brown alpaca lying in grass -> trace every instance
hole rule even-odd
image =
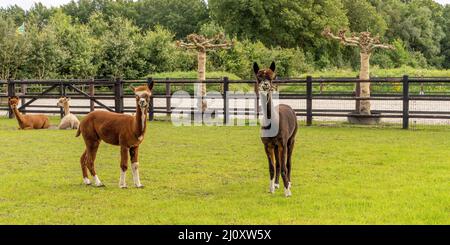
[[[48,117],[44,115],[24,115],[20,113],[17,107],[19,103],[19,99],[17,96],[13,96],[8,99],[9,104],[19,124],[19,129],[46,129],[50,126]]]
[[[78,129],[80,123],[76,116],[75,115],[70,113],[70,103],[69,105],[70,98],[66,97],[61,97],[58,101],[57,106],[64,108],[64,115],[66,115],[62,118],[60,123],[58,127],[60,129]]]
[[[104,186],[98,177],[95,170],[94,163],[99,145],[102,140],[109,144],[121,146],[121,163],[120,161],[121,171],[119,185],[120,188],[127,188],[125,179],[128,166],[128,154],[131,159],[131,168],[135,186],[139,188],[143,187],[140,181],[138,166],[139,166],[138,157],[139,146],[143,141],[146,130],[146,123],[150,98],[152,94],[153,82],[147,86],[141,86],[132,88],[136,96],[136,112],[135,116],[104,111],[94,111],[89,113],[82,121],[76,135],[77,137],[82,134],[86,147],[80,159],[81,167],[83,176],[83,180],[86,185],[90,185],[91,181],[89,180],[87,170],[89,170],[94,179],[96,187]]]

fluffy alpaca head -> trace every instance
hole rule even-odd
[[[130,86],[130,87],[133,91],[136,97],[136,100],[141,109],[145,109],[148,107],[150,100],[151,95],[152,97],[153,81],[146,86],[144,85],[136,87]]]
[[[67,103],[68,104],[70,100],[70,98],[66,97],[62,97],[58,99],[57,106],[61,107],[65,107],[63,106]]]
[[[260,69],[257,63],[255,62],[254,61],[253,68],[256,78],[255,91],[256,93],[261,92],[265,95],[266,95],[275,90],[275,86],[274,86],[272,81],[276,78],[275,71],[275,62],[272,62],[269,69]]]
[[[12,96],[14,97],[9,97],[8,100],[8,102],[11,107],[12,108],[16,108],[18,106],[19,102],[19,98],[16,96]]]

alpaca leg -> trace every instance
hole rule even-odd
[[[88,177],[87,169],[87,165],[86,150],[85,150],[81,156],[80,158],[80,162],[82,171],[83,179],[84,184],[89,185],[91,185],[91,182]]]
[[[291,183],[291,167],[292,165],[291,158],[293,151],[295,143],[295,138],[291,138],[290,142],[288,142],[287,162],[287,173],[289,182]]]
[[[122,146],[121,149],[121,169],[119,185],[120,188],[127,188],[126,181],[126,173],[128,166],[128,148]]]
[[[287,168],[286,164],[287,158],[287,144],[279,144],[278,147],[278,155],[277,160],[281,161],[280,162],[281,168],[281,175],[283,179],[283,183],[285,188],[285,196],[287,197],[291,196],[290,184],[289,180],[287,176]]]
[[[50,126],[49,120],[47,119],[46,118],[42,128],[45,129],[49,128]]]
[[[140,183],[139,169],[138,154],[139,147],[137,146],[135,147],[131,147],[130,150],[129,149],[132,165],[131,163],[133,179],[134,183],[137,188],[142,188],[145,186]]]
[[[88,165],[87,163],[87,165],[90,172],[94,179],[96,187],[103,187],[104,185],[100,180],[96,173],[95,168],[95,160],[97,151],[99,146],[99,142],[96,142],[91,145],[87,147],[87,153],[86,151]]]
[[[273,147],[266,145],[265,146],[265,150],[268,160],[269,166],[270,180],[269,191],[270,193],[274,193],[275,191],[275,152]]]
[[[67,129],[69,125],[66,119],[67,118],[63,118],[58,127],[60,129]]]
[[[281,165],[277,158],[275,158],[276,160],[276,168],[275,183],[275,187],[277,190],[280,186],[279,181],[281,173]],[[279,147],[275,146],[275,154],[278,154],[278,148]]]

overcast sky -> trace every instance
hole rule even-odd
[[[0,7],[7,7],[8,5],[12,5],[16,4],[21,7],[25,9],[29,9],[35,2],[40,2],[47,6],[56,6],[68,3],[71,0],[0,0]],[[442,4],[450,4],[450,0],[434,0]]]

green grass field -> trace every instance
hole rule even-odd
[[[147,186],[143,189],[132,188],[131,170],[128,174],[129,189],[119,189],[119,148],[102,143],[96,161],[97,172],[107,188],[88,187],[82,184],[79,157],[85,147],[82,138],[74,138],[75,130],[60,131],[55,130],[19,131],[15,120],[0,118],[0,224],[450,224],[450,131],[441,128],[411,131],[388,128],[315,127],[300,127],[293,163],[293,197],[285,198],[282,190],[269,194],[268,166],[260,140],[258,127],[175,127],[167,122],[150,122],[148,131],[140,150],[141,181]],[[55,125],[59,120],[51,119]]]

